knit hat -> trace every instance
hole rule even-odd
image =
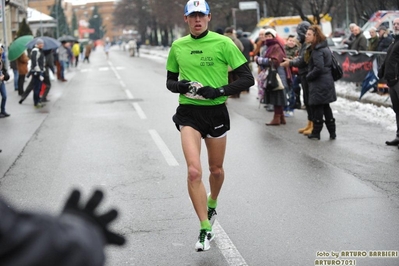
[[[380,26],[378,29],[378,31],[382,30],[385,31],[388,29],[384,26]]]
[[[267,30],[266,28],[265,35],[270,34],[275,38],[277,34],[277,33],[274,29],[270,28],[268,28]]]
[[[36,44],[44,44],[44,43],[43,39],[39,38],[36,40]]]

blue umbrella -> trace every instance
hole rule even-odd
[[[373,70],[372,70],[368,72],[368,73],[364,79],[362,83],[361,92],[359,99],[360,100],[364,94],[377,84],[378,80],[378,78],[375,74]]]
[[[35,38],[26,45],[26,46],[28,49],[32,49],[35,45],[38,39],[42,39],[44,43],[43,51],[44,50],[48,50],[57,49],[61,44],[59,41],[53,38],[46,36],[40,36],[42,37],[37,37]]]

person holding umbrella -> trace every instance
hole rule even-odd
[[[33,88],[34,94],[34,104],[35,108],[41,108],[45,106],[40,102],[40,92],[43,80],[44,80],[44,54],[43,52],[44,42],[41,38],[37,38],[35,47],[31,50],[31,67],[29,75],[33,76],[32,77],[27,89],[19,102],[21,104]]]
[[[21,56],[20,55],[16,61],[18,72],[18,93],[21,97],[24,93],[24,84],[26,76],[28,72],[28,66],[29,58],[27,54],[27,53],[24,52]]]

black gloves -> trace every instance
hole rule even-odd
[[[205,98],[210,99],[214,99],[220,96],[222,96],[222,94],[219,89],[216,89],[209,86],[205,86],[205,87],[200,88],[197,90],[197,94],[200,95],[201,95]]]
[[[181,80],[179,81],[178,82],[178,89],[179,93],[184,94],[186,94],[189,90],[190,85],[189,82],[191,81],[185,80]]]
[[[125,242],[125,238],[111,231],[107,228],[109,223],[111,223],[118,215],[117,210],[113,209],[104,214],[98,215],[100,214],[95,213],[95,210],[103,199],[103,194],[100,190],[96,190],[88,201],[86,205],[83,207],[79,205],[80,196],[80,192],[78,190],[74,190],[69,197],[65,205],[63,212],[69,213],[83,217],[90,220],[94,223],[98,225],[101,229],[106,240],[107,244],[123,245]]]

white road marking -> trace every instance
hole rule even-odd
[[[149,130],[149,132],[154,141],[166,160],[170,167],[171,166],[178,166],[179,164],[167,146],[159,135],[156,130]]]
[[[128,99],[134,99],[134,98],[130,90],[126,89],[125,90],[125,94],[126,94]]]
[[[140,107],[138,103],[132,103],[133,106],[140,118],[144,120],[144,119],[148,119],[147,118],[144,112],[141,107]]]
[[[109,69],[109,67],[103,67],[99,68],[99,71],[108,71]]]
[[[227,234],[218,222],[217,219],[213,224],[212,228],[214,232],[216,235],[214,240],[219,249],[225,258],[229,265],[234,266],[248,266],[248,265],[230,239]]]

